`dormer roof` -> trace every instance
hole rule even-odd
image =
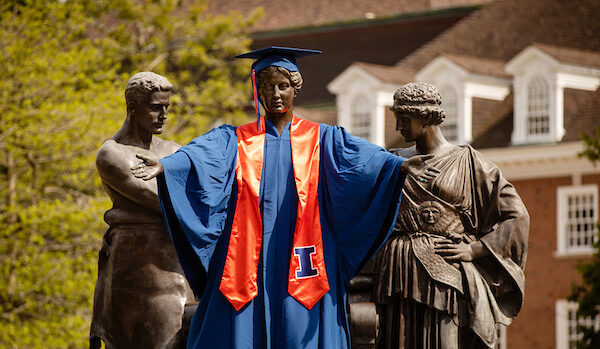
[[[504,71],[504,61],[473,56],[447,53],[443,53],[438,57],[443,57],[449,60],[466,71],[472,74],[503,78],[510,78],[510,75]]]
[[[539,43],[533,43],[532,46],[535,47],[551,56],[561,63],[594,68],[600,68],[600,51],[590,51],[573,48]]]
[[[398,66],[389,66],[360,62],[354,62],[339,75],[327,85],[328,91],[334,94],[339,94],[349,87],[353,82],[360,78],[363,82],[360,84],[403,84],[414,80],[415,71]]]
[[[574,72],[578,72],[583,75],[596,75],[600,76],[600,51],[588,51],[567,47],[536,43],[534,43],[524,49],[507,62],[505,68],[508,73],[513,74],[518,74],[532,64],[538,64],[542,62],[555,69],[569,70]]]
[[[414,79],[415,71],[401,66],[389,66],[359,62],[355,62],[354,65],[364,70],[375,77],[379,80],[384,83],[388,83],[403,84],[410,82]]]

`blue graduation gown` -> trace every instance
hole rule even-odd
[[[266,121],[265,147],[259,201],[263,222],[262,248],[257,275],[258,295],[238,312],[232,306],[219,290],[237,197],[235,170],[237,151],[237,137],[233,126],[225,125],[210,131],[161,161],[165,171],[159,178],[159,198],[167,224],[187,278],[200,300],[190,328],[187,348],[349,348],[350,336],[347,320],[346,297],[349,280],[368,258],[372,256],[388,236],[395,221],[404,178],[399,169],[403,159],[348,133],[343,128],[321,124],[320,129],[320,169],[318,194],[326,269],[330,290],[310,311],[289,295],[287,289],[291,247],[293,240],[298,199],[293,174],[290,141],[290,123],[279,136],[273,124]]]

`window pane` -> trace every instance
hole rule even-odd
[[[548,96],[549,92],[548,84],[546,82],[542,77],[537,77],[532,79],[528,86],[528,91],[527,132],[528,136],[533,138],[546,136],[550,134],[549,100]]]
[[[577,187],[565,187],[559,191],[560,195],[559,199],[562,203],[560,207],[558,231],[560,238],[564,243],[563,252],[581,252],[593,250],[593,244],[598,239],[596,222],[598,221],[597,212],[598,196],[597,186],[591,185]]]
[[[440,126],[440,127],[445,138],[450,142],[458,142],[458,102],[457,95],[455,91],[452,87],[448,86],[443,86],[439,91],[442,98],[442,102],[441,106],[444,111],[446,116],[444,122]]]
[[[371,122],[371,111],[369,105],[368,99],[364,96],[360,96],[354,100],[352,104],[351,129],[351,133],[356,136],[364,138],[369,139],[370,134]]]

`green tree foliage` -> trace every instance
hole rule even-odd
[[[590,260],[581,263],[576,267],[582,278],[582,283],[578,285],[573,286],[573,290],[569,300],[579,302],[578,316],[584,318],[595,318],[600,316],[600,238],[595,244],[596,251]],[[600,348],[600,330],[592,324],[582,323],[578,325],[578,331],[582,332],[582,337],[576,344],[578,349],[591,349]],[[596,135],[592,136],[584,134],[582,137],[585,147],[584,151],[580,155],[585,157],[596,164],[600,159],[600,125],[596,130]],[[597,231],[600,231],[600,223],[597,227]]]
[[[124,89],[128,77],[137,71],[152,70],[168,77],[179,90],[172,100],[167,138],[187,142],[217,121],[240,122],[251,93],[246,79],[248,62],[230,62],[231,56],[245,51],[249,42],[245,32],[260,13],[253,13],[247,18],[233,13],[227,16],[211,17],[203,14],[203,7],[182,1],[2,0],[0,4],[0,148],[0,348],[86,348],[98,254],[105,225],[101,217],[111,204],[103,192],[94,165],[95,153],[104,140],[116,132],[125,116]]]
[[[242,108],[249,105],[250,87],[248,78],[250,61],[242,60],[231,60],[232,57],[247,50],[250,40],[247,36],[247,28],[257,20],[262,12],[256,10],[246,18],[239,13],[233,11],[226,16],[204,16],[205,3],[196,1],[169,1],[107,0],[103,2],[95,2],[95,11],[105,13],[101,16],[112,19],[103,21],[105,25],[104,31],[119,41],[122,66],[121,71],[130,72],[149,70],[165,75],[178,89],[177,94],[173,97],[167,137],[173,136],[178,140],[185,142],[207,130],[212,124],[225,122],[235,124],[244,123],[247,117]]]
[[[579,155],[586,157],[595,164],[600,160],[600,125],[596,127],[596,136],[591,136],[587,134],[582,134],[582,139],[585,145],[585,150]]]

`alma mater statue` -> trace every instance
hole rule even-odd
[[[295,58],[312,52],[306,50],[272,47],[241,56],[256,59],[251,74],[256,83],[255,97],[265,108],[266,116],[253,123],[237,127],[223,125],[195,139],[172,155],[158,161],[156,157],[140,156],[145,162],[133,171],[140,178],[149,179],[159,175],[159,196],[168,225],[190,285],[195,289],[206,274],[206,286],[191,324],[188,348],[348,348],[350,342],[347,319],[346,299],[348,282],[364,261],[373,254],[390,232],[398,207],[403,178],[410,165],[413,175],[428,179],[436,173],[423,165],[420,157],[405,161],[362,139],[354,137],[341,128],[303,120],[293,113],[293,101],[302,86],[302,79]]]
[[[503,177],[498,167],[482,158],[480,153],[469,146],[455,146],[446,141],[438,125],[444,120],[444,112],[440,107],[441,99],[435,87],[424,83],[412,83],[403,86],[395,92],[392,109],[397,120],[396,129],[402,133],[406,141],[415,141],[416,145],[410,148],[393,150],[398,155],[406,158],[427,154],[434,156],[426,161],[441,171],[431,182],[409,174],[406,179],[395,230],[378,255],[374,286],[380,326],[376,348],[437,349],[493,348],[497,340],[495,324],[509,325],[522,307],[525,280],[523,270],[526,260],[529,219],[527,211],[513,186]]]
[[[131,172],[131,168],[139,163],[136,153],[159,157],[170,155],[180,147],[176,144],[153,135],[161,133],[166,120],[172,86],[165,77],[149,72],[143,72],[135,75],[130,79],[125,90],[127,116],[120,130],[102,145],[97,154],[96,164],[105,190],[113,202],[113,207],[105,213],[105,221],[110,227],[105,234],[102,248],[99,254],[98,277],[94,297],[93,317],[90,334],[90,348],[100,348],[100,338],[104,341],[107,348],[185,348],[185,334],[181,328],[185,304],[194,302],[194,295],[185,279],[172,242],[163,220],[158,200],[156,181],[139,181]]]

